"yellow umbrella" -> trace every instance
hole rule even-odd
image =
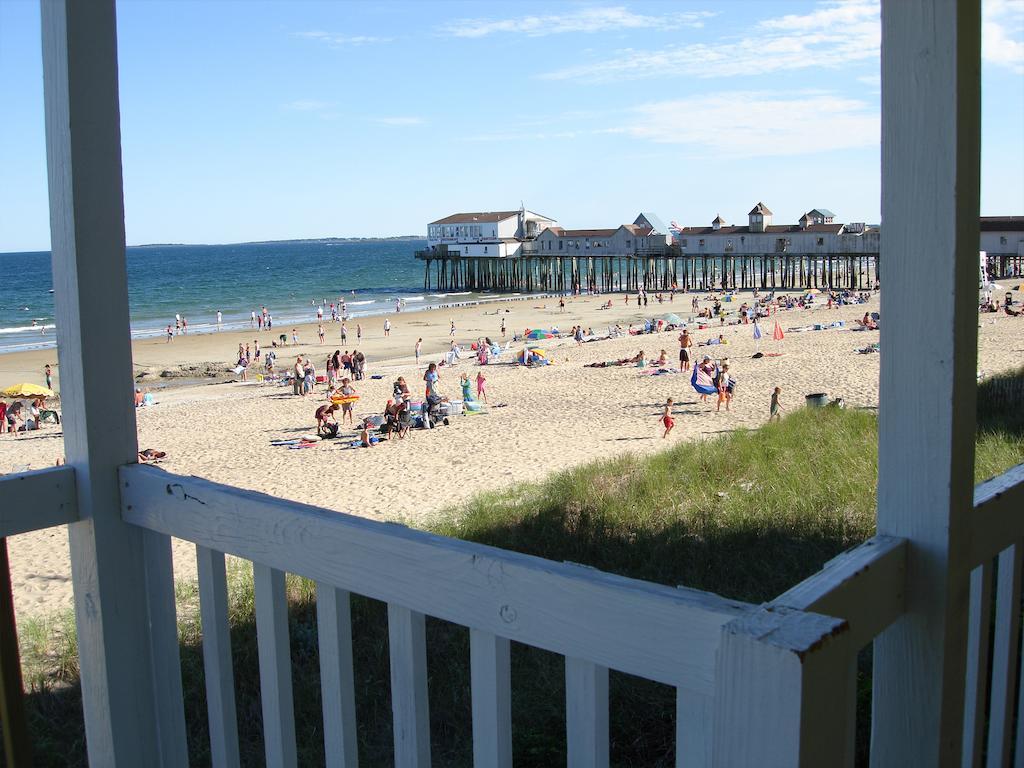
[[[0,396],[9,398],[32,397],[36,397],[40,396],[47,397],[51,397],[56,394],[50,389],[40,385],[29,383],[22,383],[6,388],[0,392]]]

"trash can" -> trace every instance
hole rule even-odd
[[[826,406],[829,400],[827,393],[815,393],[813,394],[809,394],[805,396],[806,406],[812,408],[820,408]]]

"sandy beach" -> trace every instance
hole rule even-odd
[[[140,385],[152,392],[157,404],[137,410],[139,446],[167,452],[164,468],[369,518],[418,525],[477,492],[540,479],[557,470],[626,452],[651,452],[674,441],[703,439],[766,422],[773,387],[782,386],[782,403],[787,410],[802,406],[805,394],[819,392],[844,399],[847,407],[877,407],[879,354],[858,354],[856,350],[878,341],[878,331],[849,331],[866,311],[878,311],[877,294],[866,305],[782,311],[762,323],[763,340],[754,341],[751,325],[713,325],[692,333],[696,345],[723,334],[726,346],[694,347],[695,356],[727,357],[738,387],[730,413],[700,402],[687,375],[649,375],[633,367],[587,368],[585,364],[631,357],[642,349],[651,360],[665,348],[670,366],[678,367],[678,332],[616,338],[578,345],[570,338],[545,343],[552,365],[530,369],[509,364],[521,341],[484,369],[490,404],[483,413],[453,418],[450,426],[411,432],[408,438],[361,450],[344,448],[348,441],[327,441],[303,451],[271,446],[270,440],[315,432],[314,409],[324,401],[323,386],[315,396],[295,397],[290,388],[252,381],[238,382],[227,372],[239,344],[259,340],[265,350],[280,332],[291,336],[292,327],[273,328],[273,333],[229,332],[133,342],[133,354]],[[357,382],[356,417],[381,412],[397,377],[404,376],[415,395],[422,396],[425,362],[440,360],[450,344],[449,323],[455,321],[457,342],[467,346],[482,335],[501,342],[500,323],[505,318],[508,339],[527,328],[558,328],[564,333],[578,323],[602,336],[617,322],[624,327],[672,312],[689,319],[691,294],[639,308],[618,295],[570,299],[560,313],[557,297],[391,315],[392,333],[384,338],[384,315],[363,322],[361,343],[355,343],[356,323],[348,323],[348,346],[340,347],[338,324],[326,323],[327,343],[317,343],[316,323],[296,327],[301,344],[279,350],[279,368],[293,363],[295,354],[309,355],[320,372],[330,351],[358,348],[367,356],[367,374],[384,376]],[[58,528],[14,537],[9,543],[18,616],[36,615],[72,604],[66,530]],[[987,375],[1018,366],[1024,361],[1024,319],[998,314],[979,317],[979,371]],[[52,466],[64,450],[59,426],[21,436],[0,435],[0,474]],[[0,355],[0,387],[24,380],[42,383],[42,365],[57,363],[55,350]],[[440,391],[459,398],[458,376],[467,371],[474,380],[479,366],[468,355],[453,368],[441,368]],[[194,548],[185,542],[174,542],[176,577],[195,578]],[[668,440],[661,440],[660,413],[667,396],[675,398],[676,428]],[[206,384],[184,370],[209,363],[219,373]],[[839,322],[846,328],[798,332],[790,328]],[[770,339],[775,320],[787,332],[783,342]],[[412,354],[417,337],[424,340],[419,367]],[[779,356],[751,357],[757,350]],[[613,309],[598,309],[610,297]],[[160,377],[165,370],[180,378]]]

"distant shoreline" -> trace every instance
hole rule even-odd
[[[183,247],[203,247],[251,245],[304,243],[359,243],[425,241],[426,235],[401,235],[382,237],[335,237],[250,241],[222,243],[160,243],[128,244],[125,248]],[[0,256],[11,255],[42,254],[50,254],[51,250],[44,249],[40,250],[14,251],[0,251]]]

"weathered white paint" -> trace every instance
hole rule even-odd
[[[1021,511],[1024,507],[1024,463],[976,486],[974,490],[974,512],[971,518],[971,565],[977,565],[991,559],[1020,536],[1022,525]]]
[[[996,587],[994,638],[992,653],[992,675],[987,756],[987,765],[992,768],[1008,764],[1013,737],[1014,689],[1018,674],[1019,642],[1021,599],[1021,564],[1023,543],[1019,542],[999,554]]]
[[[895,537],[878,536],[832,559],[819,571],[771,602],[771,606],[783,606],[844,619],[848,622],[853,645],[859,648],[872,640],[904,612],[904,590],[906,547],[906,541]]]
[[[358,751],[355,704],[350,593],[319,582],[317,586],[317,618],[326,764],[328,768],[355,768],[358,764]]]
[[[237,768],[240,762],[229,622],[225,562],[224,554],[198,545],[196,549],[200,603],[205,683],[211,747],[211,757],[213,768]]]
[[[78,521],[75,469],[68,466],[57,467],[0,477],[0,499],[4,500],[0,508],[0,537],[8,537],[27,532]]]
[[[608,668],[577,658],[565,657],[567,764],[569,768],[607,768],[609,764],[609,747]]]
[[[412,605],[423,613],[466,626],[654,680],[704,693],[712,692],[715,655],[722,625],[750,607],[696,590],[674,589],[614,575],[372,521],[189,477],[169,474],[158,468],[137,465],[122,468],[125,519],[135,524],[387,602]]]
[[[714,702],[713,697],[684,690],[677,690],[676,701],[676,768],[706,768],[711,765],[713,730]]]
[[[856,654],[846,622],[838,619],[778,607],[757,610],[725,626],[718,660],[712,765],[733,768],[748,766],[830,766],[844,763],[850,721],[847,699],[855,694],[849,687],[849,664]]]
[[[189,765],[185,723],[172,558],[170,538],[166,535],[150,531],[143,531],[145,574],[153,664],[152,669],[153,687],[156,692],[156,722],[161,763],[164,768]]]
[[[971,574],[971,586],[965,695],[964,736],[962,768],[981,768],[983,751],[985,744],[985,720],[989,689],[988,685],[992,583],[992,565],[990,561],[974,569]]]
[[[431,761],[426,656],[425,616],[402,606],[388,603],[388,614],[390,669],[395,768],[429,768]]]
[[[512,768],[511,680],[510,641],[485,631],[470,629],[470,644],[473,748],[474,768]]]
[[[969,519],[973,490],[977,333],[977,246],[979,239],[980,99],[980,4],[975,0],[892,0],[882,3],[882,217],[886,231],[881,246],[882,315],[879,432],[878,534],[908,538],[906,614],[875,640],[872,732],[872,765],[950,766],[960,764],[969,582]],[[928,381],[907,398],[907,381]]]
[[[284,572],[260,563],[253,563],[253,572],[260,678],[260,687],[266,764],[272,768],[296,768],[297,764],[286,589]]]
[[[116,766],[158,765],[160,760],[154,687],[141,530],[121,521],[116,468],[137,459],[124,236],[114,0],[84,3],[57,0],[41,3],[45,120],[55,309],[62,388],[64,445],[67,464],[75,470],[80,522],[68,526],[88,757],[91,765]]]

